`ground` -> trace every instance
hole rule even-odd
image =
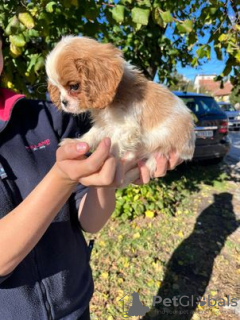
[[[127,317],[127,312],[131,303],[131,296],[132,292],[138,292],[141,303],[151,309],[144,317],[129,317],[133,319],[155,320],[159,319],[188,320],[203,320],[207,319],[220,320],[230,319],[235,320],[240,319],[240,181],[240,167],[238,166],[240,158],[240,133],[230,135],[233,142],[233,148],[223,163],[217,166],[194,167],[194,171],[198,171],[198,179],[192,179],[190,173],[189,182],[192,191],[183,208],[178,209],[175,216],[159,213],[152,217],[139,217],[131,222],[110,221],[104,229],[96,237],[96,244],[93,251],[91,262],[95,283],[95,292],[91,303],[92,319],[120,320]],[[159,303],[152,307],[153,301],[158,302],[160,298],[167,303]]]

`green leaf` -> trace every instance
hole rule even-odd
[[[240,51],[239,49],[235,55],[235,57],[239,64],[240,62]]]
[[[192,67],[197,67],[198,65],[198,58],[196,57],[194,57],[191,63]]]
[[[53,1],[49,2],[46,6],[46,11],[50,13],[51,13],[55,10],[54,9],[53,7],[57,5],[57,3]]]
[[[213,15],[217,12],[218,8],[216,7],[211,7],[210,10],[210,14]]]
[[[34,66],[34,71],[37,75],[38,73],[38,71],[43,68],[44,68],[45,62],[45,60],[41,55],[37,60]]]
[[[226,34],[223,34],[219,36],[218,40],[221,42],[224,42],[229,39],[227,38],[230,37]]]
[[[32,29],[35,25],[33,18],[29,12],[21,12],[18,14],[18,18],[21,23],[28,29]]]
[[[176,23],[176,26],[180,33],[190,33],[193,29],[193,22],[190,20],[185,20],[185,21],[181,23],[179,22]]]
[[[120,0],[119,3],[124,5],[128,3],[130,4],[134,1],[132,0]]]
[[[165,23],[171,23],[173,20],[172,16],[170,11],[165,11],[167,12],[161,12],[160,14],[162,18]]]
[[[10,19],[9,23],[6,28],[5,31],[6,34],[8,35],[12,35],[18,33],[20,28],[20,23],[16,15],[14,16]]]
[[[25,39],[23,35],[24,34],[21,34],[17,35],[10,35],[9,39],[12,44],[17,47],[24,47],[26,43]]]
[[[152,17],[154,22],[160,26],[162,27],[166,26],[164,24],[164,22],[160,14],[159,9],[160,8],[154,8],[152,12]]]
[[[210,54],[211,50],[210,46],[204,45],[202,45],[196,52],[199,58],[201,59],[205,57],[208,57],[206,58],[210,59]]]
[[[12,56],[13,57],[15,58],[21,55],[22,53],[22,48],[20,47],[15,46],[13,43],[10,43],[10,52]]]
[[[219,60],[222,60],[223,59],[222,55],[221,46],[215,45],[214,48],[215,52],[217,56],[218,61]]]
[[[33,54],[30,56],[30,60],[27,70],[27,72],[30,72],[32,68],[33,66],[34,68],[34,64],[35,66],[37,59],[38,61],[39,55],[40,54]]]
[[[150,11],[149,9],[144,9],[136,7],[132,9],[132,19],[136,24],[147,25],[148,23],[148,22]]]
[[[113,8],[112,12],[112,15],[113,19],[119,23],[123,22],[124,20],[124,13],[125,7],[122,5],[117,5]]]

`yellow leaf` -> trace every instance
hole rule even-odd
[[[218,307],[214,306],[211,308],[211,310],[215,315],[219,315],[220,313],[220,309],[219,311]]]
[[[212,297],[216,296],[217,292],[216,290],[211,290],[210,294],[211,292],[211,296],[214,296]]]
[[[33,28],[35,24],[33,19],[30,13],[26,12],[21,12],[18,14],[18,18],[21,23],[26,27],[29,29],[32,29]]]
[[[102,280],[103,279],[107,279],[108,277],[108,273],[106,272],[102,272],[101,275]]]
[[[138,194],[134,196],[133,200],[135,201],[139,199],[140,195],[138,195]]]
[[[182,238],[184,237],[183,232],[181,230],[178,234],[179,237]]]
[[[194,314],[192,318],[192,320],[200,320],[200,318],[198,314]]]
[[[145,216],[149,218],[153,218],[154,216],[154,212],[149,210],[146,210],[145,212]]]
[[[137,239],[140,238],[140,233],[138,232],[133,235],[133,239]]]
[[[99,240],[99,244],[101,247],[105,247],[106,245],[106,244],[102,239],[100,242]]]
[[[153,286],[155,282],[153,281],[155,280],[149,280],[147,283],[148,286]]]
[[[161,286],[162,282],[161,281],[157,281],[156,284],[158,288]]]
[[[7,87],[11,89],[12,88],[14,87],[13,83],[10,81],[7,82]]]

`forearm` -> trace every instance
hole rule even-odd
[[[0,220],[0,275],[2,276],[7,274],[14,270],[15,268],[34,247],[40,239],[54,218],[71,194],[74,188],[74,184],[66,183],[58,174],[56,166],[54,166],[45,177],[23,202],[6,216]]]
[[[87,232],[91,233],[95,233],[99,231],[106,223],[115,209],[116,200],[115,199],[115,189],[111,188],[90,187],[88,192],[81,201],[79,209],[79,220],[83,229]]]

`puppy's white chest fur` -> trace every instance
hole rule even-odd
[[[81,137],[81,141],[88,143],[91,148],[95,149],[99,143],[103,138],[107,137],[111,138],[111,152],[114,156],[119,157],[123,157],[127,153],[128,159],[136,155],[138,149],[142,142],[141,139],[142,134],[139,123],[139,119],[137,113],[133,108],[129,113],[124,112],[122,106],[117,106],[119,107],[114,109],[110,107],[105,109],[93,112],[93,116],[94,122],[93,126],[90,131]]]

